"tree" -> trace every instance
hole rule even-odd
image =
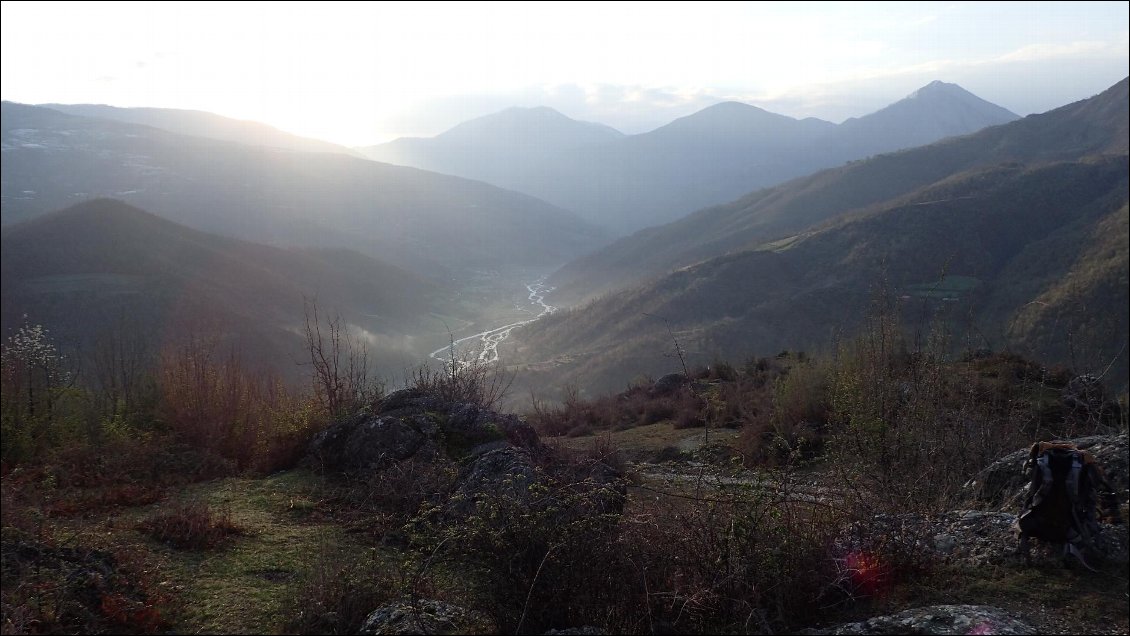
[[[63,359],[43,326],[30,324],[25,315],[23,325],[4,342],[0,355],[0,396],[3,432],[3,454],[5,458],[22,455],[36,447],[39,440],[51,425],[54,396],[69,378],[62,365]]]

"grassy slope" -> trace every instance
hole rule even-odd
[[[401,346],[431,322],[434,330],[442,329],[442,322],[428,318],[436,312],[462,313],[447,300],[454,294],[441,285],[360,253],[346,251],[281,249],[198,232],[117,201],[101,200],[83,204],[3,230],[4,329],[19,325],[25,315],[47,326],[64,342],[93,351],[103,334],[123,322],[150,330],[151,344],[195,330],[204,336],[213,325],[222,333],[237,335],[246,356],[270,362],[287,374],[299,352],[304,298],[317,299],[324,318],[339,312],[345,320],[375,335],[367,344],[386,372],[395,372],[426,353]]]
[[[557,362],[531,366],[540,373],[531,382],[554,387],[570,382],[590,391],[619,389],[636,373],[660,374],[679,370],[673,356],[673,336],[695,363],[707,364],[718,358],[738,364],[748,355],[827,346],[836,332],[852,334],[862,322],[874,287],[885,283],[887,291],[908,296],[906,319],[925,329],[943,308],[958,336],[979,338],[972,346],[1016,347],[1037,358],[1076,365],[1086,372],[1117,357],[1126,316],[1126,244],[1118,241],[1125,231],[1126,160],[1124,156],[1027,168],[1013,165],[962,173],[875,210],[832,221],[798,236],[795,240],[728,255],[675,271],[649,284],[603,297],[588,306],[555,314],[518,333],[520,361],[527,363]],[[926,303],[921,291],[935,288],[944,276],[976,279],[979,284],[953,296],[960,302]],[[1085,297],[1086,314],[1053,311],[1066,305],[1045,299],[1065,298],[1064,286]],[[1088,345],[1087,357],[1070,360],[1062,337],[1067,330]],[[1048,302],[1051,313],[1031,314],[1030,302]],[[1125,374],[1124,364],[1113,371],[1116,387]]]
[[[319,554],[330,548],[352,551],[362,559],[372,556],[372,549],[337,523],[308,516],[322,491],[322,479],[304,471],[293,471],[256,479],[229,478],[193,485],[154,505],[107,512],[82,519],[63,519],[55,523],[53,533],[64,542],[104,549],[128,550],[137,555],[160,580],[159,586],[171,594],[176,609],[171,615],[171,633],[280,633],[286,622],[293,619],[294,597],[301,577]],[[201,552],[177,550],[153,540],[134,528],[139,521],[174,504],[177,500],[199,500],[229,513],[233,521],[247,531],[219,549]]]

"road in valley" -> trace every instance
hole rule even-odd
[[[442,362],[449,363],[453,357],[463,366],[478,363],[491,363],[499,361],[498,345],[508,338],[513,329],[533,322],[556,311],[557,307],[545,303],[545,296],[555,288],[545,285],[545,276],[526,286],[530,307],[519,307],[520,310],[536,314],[533,318],[512,323],[458,339],[451,343],[432,352],[430,358]],[[481,348],[477,356],[466,359],[457,354],[459,345],[469,341]]]

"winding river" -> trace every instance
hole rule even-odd
[[[529,303],[535,309],[519,306],[519,310],[537,314],[532,318],[502,326],[461,338],[432,352],[430,358],[442,362],[449,362],[454,355],[458,360],[457,348],[460,344],[469,341],[479,340],[481,348],[477,357],[470,360],[461,360],[461,365],[477,363],[482,364],[497,362],[499,360],[498,345],[508,338],[513,329],[533,322],[556,311],[557,307],[545,303],[545,296],[556,288],[545,285],[545,276],[526,285]]]

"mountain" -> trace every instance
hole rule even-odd
[[[2,106],[2,218],[5,225],[92,198],[116,197],[189,227],[269,244],[351,248],[411,270],[437,275],[463,276],[474,270],[518,265],[543,267],[559,265],[603,242],[601,232],[568,212],[528,196],[478,182],[331,153],[313,153],[252,146],[176,134],[146,126],[68,115],[49,109],[5,102]]]
[[[585,146],[597,146],[623,138],[623,134],[610,127],[571,119],[550,107],[520,108],[515,107],[462,123],[433,138],[401,138],[388,143],[359,149],[366,156],[377,161],[420,168],[487,182],[498,186],[523,192],[551,190],[560,178],[555,172],[562,156]]]
[[[1006,348],[1099,374],[1109,365],[1112,386],[1126,386],[1125,336],[1129,329],[1127,218],[1130,164],[1127,157],[1128,79],[1096,97],[973,135],[855,163],[752,194],[732,204],[704,210],[674,224],[640,233],[560,272],[576,282],[602,280],[596,259],[638,273],[633,258],[649,259],[653,279],[602,296],[578,308],[555,314],[516,332],[518,342],[504,356],[531,370],[533,384],[572,383],[589,391],[616,389],[638,373],[660,374],[678,370],[670,355],[675,337],[693,364],[770,354],[780,350],[828,347],[837,334],[852,335],[863,323],[877,286],[902,299],[904,323],[922,335],[940,320],[957,334],[956,346]]]
[[[655,130],[599,146],[589,146],[555,156],[553,168],[544,171],[558,177],[537,191],[545,198],[622,233],[672,220],[706,204],[729,200],[759,185],[781,181],[796,174],[795,155],[835,126],[818,119],[798,120],[738,102],[724,102],[683,117]]]
[[[949,137],[963,135],[991,126],[1007,123],[1018,119],[1017,115],[1008,110],[984,100],[955,84],[934,81],[901,100],[869,115],[847,120],[821,141],[821,151],[840,156],[845,160],[863,157],[878,153],[924,145]]]
[[[2,313],[4,333],[21,324],[24,315],[48,327],[55,337],[70,349],[90,353],[111,330],[124,328],[146,338],[149,347],[192,333],[201,336],[222,335],[228,342],[238,342],[243,354],[288,373],[299,372],[294,363],[302,359],[304,299],[315,299],[324,320],[339,312],[354,338],[368,346],[381,370],[397,374],[427,354],[414,346],[418,336],[429,329],[441,335],[445,328],[439,316],[452,313],[452,290],[375,259],[345,250],[282,249],[195,231],[116,200],[100,199],[79,204],[5,229],[0,239],[4,300]]]
[[[306,152],[328,152],[361,156],[356,151],[347,147],[319,140],[297,136],[255,121],[233,119],[204,111],[160,108],[122,108],[105,105],[85,104],[41,104],[40,106],[72,115],[104,119],[153,127],[177,134],[195,136],[256,146],[271,147]]]
[[[478,179],[532,195],[561,206],[621,234],[669,222],[696,209],[729,201],[755,188],[767,186],[851,160],[931,142],[1017,119],[1014,114],[980,99],[955,85],[935,82],[883,110],[839,125],[812,118],[799,120],[739,102],[718,103],[649,132],[631,136],[597,135],[568,119],[578,143],[566,147],[550,132],[552,122],[546,115],[535,124],[519,125],[519,110],[513,109],[461,125],[432,139],[403,139],[363,150],[370,158]]]
[[[1119,154],[1127,152],[1127,83],[1125,79],[1098,96],[1004,125],[991,127],[969,136],[952,138],[927,146],[879,156],[827,170],[774,187],[758,190],[727,204],[705,208],[665,226],[645,229],[567,265],[550,279],[559,287],[556,299],[570,304],[623,286],[636,284],[700,261],[794,235],[811,226],[849,212],[875,206],[961,172],[1006,162],[1070,161],[1097,154]]]

